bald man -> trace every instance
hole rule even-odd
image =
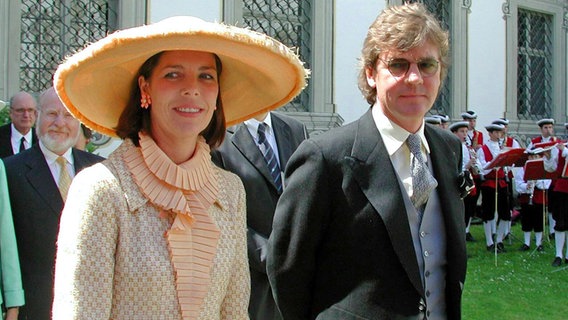
[[[0,158],[4,158],[28,149],[38,141],[35,131],[33,127],[37,117],[37,104],[35,98],[30,94],[26,92],[17,92],[10,100],[10,118],[12,122],[0,127]]]

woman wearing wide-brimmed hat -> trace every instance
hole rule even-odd
[[[307,72],[295,54],[282,44],[265,35],[235,27],[206,22],[192,17],[174,17],[155,24],[119,31],[87,47],[66,60],[56,71],[54,83],[59,96],[75,117],[94,130],[124,139],[123,143],[105,162],[82,171],[73,181],[61,220],[56,261],[53,316],[57,319],[246,319],[249,293],[249,278],[246,251],[245,193],[239,177],[213,166],[208,152],[222,142],[226,127],[287,103],[303,89]]]

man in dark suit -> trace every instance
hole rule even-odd
[[[19,92],[10,99],[10,115],[11,122],[0,127],[0,158],[4,158],[28,149],[38,141],[35,131],[33,127],[35,123],[37,115],[37,109],[36,102],[33,96],[26,92]]]
[[[466,258],[464,208],[458,185],[462,156],[461,145],[457,138],[445,130],[424,124],[424,115],[432,108],[448,66],[448,35],[421,3],[386,8],[370,27],[362,52],[362,67],[359,80],[360,88],[372,108],[358,120],[343,127],[335,129],[302,143],[290,160],[286,169],[287,186],[278,203],[268,247],[267,271],[277,305],[284,319],[340,319],[344,320],[379,319],[460,319],[462,291],[466,272]]]
[[[82,169],[103,160],[101,157],[72,148],[78,137],[80,123],[64,107],[54,90],[50,88],[40,96],[40,107],[37,123],[39,143],[31,148],[18,154],[4,159],[6,170],[15,231],[17,240],[26,304],[20,310],[20,319],[38,320],[51,319],[51,307],[53,300],[53,277],[56,248],[56,239],[59,228],[59,218],[64,205],[66,192],[73,176]]]
[[[272,229],[272,222],[274,213],[281,191],[270,172],[268,164],[263,155],[263,147],[259,140],[258,128],[261,123],[267,124],[266,140],[271,141],[271,147],[278,159],[278,176],[285,167],[290,157],[303,140],[308,137],[306,127],[299,121],[280,113],[273,112],[262,114],[239,125],[229,128],[224,142],[212,155],[213,161],[219,166],[240,176],[244,184],[247,195],[247,232],[249,264],[251,275],[251,294],[249,308],[249,313],[251,320],[264,320],[281,319],[273,298],[266,271],[266,245]]]

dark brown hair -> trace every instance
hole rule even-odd
[[[138,83],[138,78],[141,76],[148,80],[157,65],[164,51],[154,55],[145,61],[134,78],[131,88],[130,100],[120,116],[117,126],[114,128],[118,136],[123,139],[129,139],[137,146],[139,146],[139,132],[141,131],[153,137],[151,127],[151,123],[150,108],[145,109],[140,106],[141,92]],[[222,71],[222,65],[221,61],[217,55],[213,54],[215,59],[219,89],[216,105],[216,109],[209,124],[201,133],[210,147],[212,149],[218,146],[222,143],[225,136],[226,125],[221,96],[221,87],[220,78]]]

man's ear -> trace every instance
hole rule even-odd
[[[365,72],[367,80],[368,85],[373,88],[377,87],[376,86],[376,82],[374,77],[375,75],[375,71],[374,69],[369,67],[365,67]]]

